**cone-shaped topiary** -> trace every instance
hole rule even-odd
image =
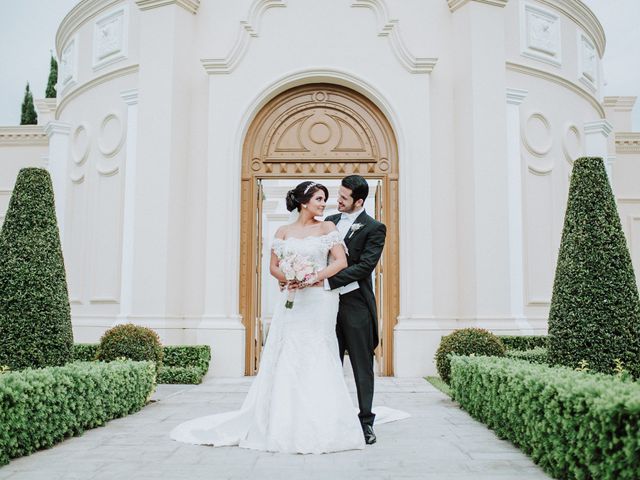
[[[29,367],[40,367],[62,365],[71,359],[73,339],[65,271],[55,211],[52,183],[48,171],[37,168],[25,168],[19,172],[0,235],[0,365],[7,365],[14,370]]]
[[[636,377],[640,376],[640,302],[632,265],[613,194],[601,158],[580,158],[574,162],[563,232],[555,276],[549,320],[548,359],[551,364],[558,364],[576,368],[583,359],[591,370],[608,373],[614,372],[615,359],[621,359],[624,367]]]
[[[465,355],[500,356],[505,356],[506,349],[500,338],[487,330],[478,328],[466,328],[464,329],[456,330],[452,333],[443,337],[435,355],[437,371],[441,379],[449,385],[451,371],[449,354]]]
[[[112,361],[122,357],[137,361],[150,361],[155,362],[157,370],[161,365],[163,358],[163,352],[160,340],[156,332],[152,329],[136,325],[130,323],[115,326],[105,332],[101,338],[97,353],[97,360]]]
[[[33,98],[32,94],[30,90],[29,84],[27,83],[23,100],[21,107],[21,125],[37,125],[37,114],[35,110]]]
[[[51,54],[50,67],[50,71],[49,75],[45,94],[45,98],[56,98],[57,94],[56,87],[58,75],[58,64],[54,56]]]

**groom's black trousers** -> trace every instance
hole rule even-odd
[[[353,291],[340,296],[340,300],[336,328],[341,362],[344,360],[345,350],[348,351],[350,361],[352,366],[357,389],[359,408],[359,416],[361,423],[373,426],[375,416],[372,412],[372,403],[374,391],[374,382],[373,359],[375,345],[373,345],[373,322],[370,311],[359,289]]]

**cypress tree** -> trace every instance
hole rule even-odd
[[[12,370],[30,367],[36,368],[64,364],[71,359],[73,340],[66,277],[55,212],[53,191],[50,176],[46,170],[37,168],[24,168],[19,172],[0,236],[0,365],[8,365]]]
[[[33,98],[32,94],[30,90],[29,83],[27,83],[25,91],[24,97],[21,108],[21,125],[37,125],[37,116],[34,105]]]
[[[45,98],[56,98],[57,94],[56,88],[58,73],[58,64],[54,56],[51,54],[50,65],[50,71],[49,75],[45,94]]]
[[[574,162],[564,226],[555,276],[549,320],[549,340],[548,353],[550,363],[576,367],[584,360],[590,370],[608,373],[614,372],[616,358],[621,360],[625,368],[636,377],[640,377],[640,301],[632,264],[611,187],[601,158],[580,158]]]

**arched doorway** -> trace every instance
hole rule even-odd
[[[285,91],[266,104],[254,119],[245,138],[243,149],[241,189],[240,285],[239,308],[246,329],[245,374],[255,374],[259,361],[262,343],[261,312],[262,198],[262,181],[269,179],[293,179],[297,180],[338,179],[350,174],[359,174],[377,182],[375,194],[375,212],[368,212],[387,225],[387,236],[383,256],[376,272],[375,282],[379,316],[380,342],[376,355],[379,374],[393,376],[393,330],[399,310],[398,198],[398,160],[396,139],[390,124],[379,108],[364,96],[346,87],[329,84],[308,84]]]

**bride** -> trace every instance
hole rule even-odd
[[[289,191],[286,198],[287,210],[298,214],[295,221],[278,229],[272,244],[270,272],[284,288],[275,310],[261,360],[260,368],[240,410],[197,418],[179,425],[171,432],[171,439],[187,443],[219,446],[238,445],[244,448],[275,452],[298,453],[323,453],[365,448],[363,431],[344,379],[336,335],[336,322],[339,300],[337,291],[325,290],[322,282],[347,266],[346,247],[333,222],[317,220],[324,212],[329,190],[323,185],[307,181]],[[296,253],[318,267],[303,282],[288,281],[280,267],[281,259]],[[389,409],[383,416],[378,408],[376,423],[403,418]],[[292,298],[295,291],[291,309],[284,306]]]

